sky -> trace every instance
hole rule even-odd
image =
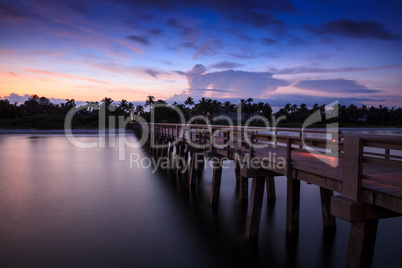
[[[153,95],[157,99],[181,103],[190,95],[197,101],[202,97],[235,102],[241,99],[253,98],[254,102],[262,101],[278,107],[287,104],[326,104],[337,101],[345,105],[349,104],[375,106],[402,107],[402,0],[367,0],[363,1],[325,0],[262,0],[97,0],[0,0],[0,98],[21,103],[32,94],[44,96],[57,103],[69,99],[80,101],[99,101],[107,96],[117,101],[124,99],[138,104],[144,102],[148,95]]]

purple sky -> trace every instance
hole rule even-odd
[[[118,100],[124,99],[143,103],[147,95],[153,95],[158,99],[181,102],[190,95],[196,100],[205,97],[235,102],[241,98],[252,98],[256,101],[270,102],[272,106],[282,106],[286,103],[326,104],[338,100],[341,104],[402,106],[402,0],[370,1],[332,1],[328,0],[302,1],[277,0],[273,1],[211,0],[200,1],[172,0],[134,0],[68,1],[42,0],[10,1],[0,0],[0,97],[21,103],[31,94],[48,97],[56,103],[72,97],[78,101],[99,101],[106,96]]]

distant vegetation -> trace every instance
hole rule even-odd
[[[96,102],[87,102],[83,109],[73,117],[73,128],[98,128],[99,115],[103,108],[108,118],[115,120],[114,125],[117,126],[117,116],[129,117],[133,115],[139,115],[149,122],[151,118],[150,110],[154,111],[155,117],[155,122],[169,122],[173,123],[180,122],[177,112],[169,108],[169,106],[180,110],[187,120],[196,115],[203,115],[211,119],[218,115],[225,115],[233,120],[237,120],[237,110],[240,105],[243,122],[254,115],[260,115],[270,120],[273,115],[276,119],[283,115],[286,120],[281,120],[280,126],[300,127],[305,119],[315,112],[321,110],[322,123],[314,126],[322,126],[327,122],[324,115],[325,105],[314,104],[310,109],[306,104],[297,105],[289,103],[274,113],[270,104],[261,102],[254,103],[252,98],[242,99],[236,104],[227,101],[223,103],[216,100],[203,98],[196,104],[191,96],[182,104],[174,103],[170,106],[163,100],[157,100],[152,96],[147,96],[144,105],[134,105],[123,99],[117,102],[109,98],[102,99],[100,103]],[[7,100],[0,100],[0,128],[23,129],[64,129],[64,119],[69,110],[76,106],[74,99],[66,99],[66,103],[58,104],[53,104],[47,98],[33,95],[22,105],[13,104]],[[402,108],[375,107],[357,106],[352,104],[348,106],[342,105],[337,105],[333,108],[338,110],[337,121],[343,126],[402,126]],[[253,124],[258,125],[263,123],[256,120]],[[106,127],[113,122],[106,121]],[[194,123],[204,123],[200,120]],[[226,123],[222,121],[212,123]]]

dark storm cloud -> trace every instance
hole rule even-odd
[[[334,92],[342,94],[343,93],[369,93],[367,94],[380,92],[382,91],[378,90],[370,89],[363,85],[358,84],[355,80],[339,79],[327,79],[323,80],[306,80],[300,81],[292,86],[302,89],[317,91],[321,92],[334,93]]]
[[[380,23],[375,21],[369,20],[355,21],[348,19],[341,19],[339,20],[327,21],[324,25],[318,27],[310,25],[305,26],[309,31],[314,32],[320,34],[329,34],[345,36],[351,37],[366,38],[370,38],[384,40],[400,40],[402,37],[402,35],[390,32]]]
[[[148,45],[149,43],[149,41],[147,37],[145,36],[138,36],[134,35],[130,35],[126,37],[128,39],[135,42],[140,43],[144,45]]]
[[[234,62],[222,61],[211,65],[211,67],[219,69],[231,69],[243,66],[245,65],[240,63]]]

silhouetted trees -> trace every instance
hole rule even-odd
[[[135,106],[124,98],[117,103],[112,98],[104,97],[100,103],[92,101],[87,101],[85,106],[74,116],[73,127],[98,127],[100,113],[106,114],[106,127],[109,126],[109,119],[115,120],[113,126],[117,126],[118,115],[126,118],[134,114],[141,116],[149,122],[153,113],[155,122],[168,122],[177,123],[181,121],[177,109],[185,116],[185,120],[189,120],[191,116],[203,115],[211,119],[218,115],[226,115],[236,122],[237,118],[237,112],[241,112],[242,122],[253,116],[260,115],[270,120],[272,116],[276,117],[285,116],[281,123],[299,126],[312,114],[319,111],[322,123],[333,121],[337,121],[346,126],[366,125],[402,125],[402,108],[390,108],[383,106],[376,107],[358,106],[351,104],[349,106],[337,104],[332,108],[327,109],[325,105],[315,104],[309,108],[305,103],[299,105],[288,103],[274,112],[270,104],[262,102],[255,103],[252,98],[242,99],[236,104],[226,100],[223,104],[217,100],[203,97],[196,104],[191,96],[187,97],[183,104],[172,103],[176,110],[170,109],[165,100],[157,99],[150,94],[146,99],[144,105]],[[24,103],[20,105],[10,103],[8,99],[0,100],[0,127],[22,128],[26,127],[39,128],[63,128],[65,116],[76,104],[74,99],[66,99],[64,103],[54,105],[48,98],[31,95]],[[330,113],[339,115],[329,120],[325,115]],[[261,120],[253,120],[254,124],[262,123]]]

